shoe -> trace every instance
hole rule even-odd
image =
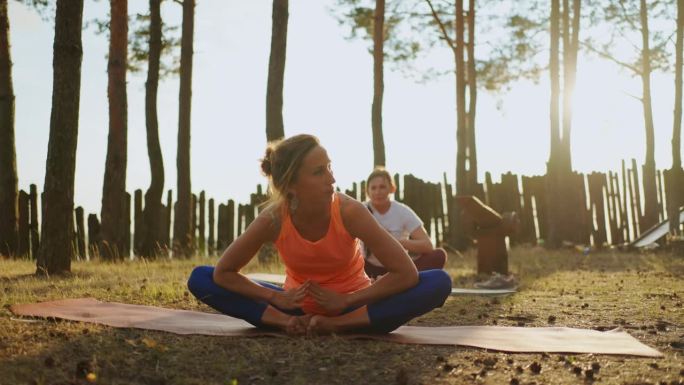
[[[474,284],[475,287],[481,289],[511,289],[513,290],[517,288],[517,281],[513,275],[509,275],[505,276],[501,274],[494,272],[491,277],[487,280],[483,282],[479,282]]]

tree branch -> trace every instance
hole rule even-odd
[[[581,42],[581,45],[585,48],[594,53],[605,59],[607,59],[622,67],[623,67],[633,72],[638,75],[641,75],[641,70],[634,66],[630,64],[621,61],[612,56],[608,53],[597,49],[590,45],[585,42]]]
[[[625,7],[624,3],[621,1],[619,1],[620,8],[622,9],[623,13],[624,20],[631,26],[633,30],[637,31],[641,31],[641,27],[634,24],[633,20],[630,18],[629,13]]]
[[[635,99],[640,102],[643,103],[643,98],[636,95],[631,94],[625,91],[623,91],[623,95],[624,94]]]
[[[438,24],[444,38],[452,49],[453,50],[457,49],[456,48],[456,43],[450,38],[444,25],[438,15],[432,4],[431,0],[425,0],[429,6],[431,10],[432,14],[433,17]]]

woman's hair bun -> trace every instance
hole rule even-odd
[[[273,175],[272,174],[272,164],[271,160],[273,152],[273,150],[270,146],[266,150],[264,157],[261,160],[261,169],[264,175],[269,176]]]

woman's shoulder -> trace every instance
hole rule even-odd
[[[281,225],[283,218],[283,211],[280,205],[268,205],[260,212],[256,219],[260,221],[263,228],[270,233],[271,237],[275,239],[278,235],[280,231]]]
[[[419,218],[413,209],[409,206],[401,202],[395,201],[397,200],[392,200],[390,210],[391,210],[405,219]]]
[[[364,204],[353,198],[343,193],[337,193],[337,197],[339,200],[339,210],[343,225],[347,231],[352,237],[356,237],[360,227],[370,219],[372,222],[372,216]]]
[[[407,205],[402,202],[396,201],[397,200],[393,200],[391,201],[390,210],[392,210],[404,212],[413,212],[413,210]]]
[[[341,211],[351,208],[359,206],[363,206],[363,204],[354,198],[344,193],[340,192],[336,192],[336,197],[339,201],[339,206]]]
[[[336,194],[336,198],[339,199],[339,205],[340,213],[344,221],[348,218],[353,217],[361,210],[368,211],[365,205],[352,197],[338,191]]]

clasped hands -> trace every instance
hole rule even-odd
[[[305,297],[309,296],[329,314],[338,314],[348,307],[347,296],[325,288],[316,282],[308,280],[299,287],[283,291],[275,291],[269,302],[273,305],[281,309],[290,310],[300,308]]]

